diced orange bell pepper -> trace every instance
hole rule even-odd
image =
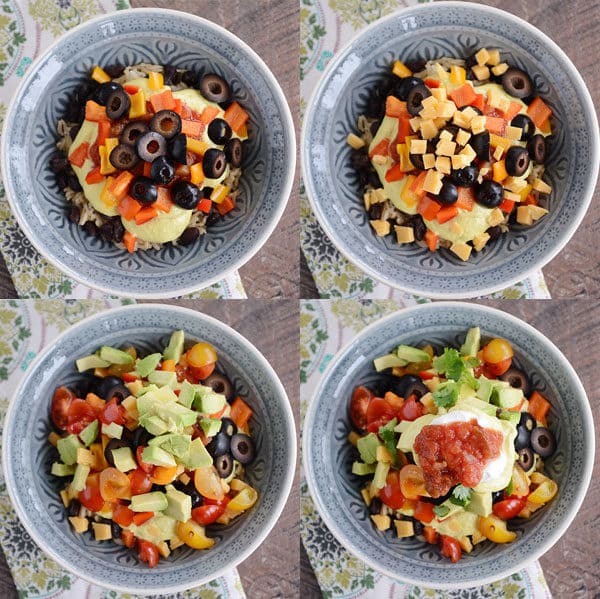
[[[149,520],[153,517],[154,517],[154,512],[136,512],[133,517],[133,521],[136,526],[140,526]]]
[[[500,205],[498,207],[500,210],[504,212],[509,214],[513,211],[515,203],[516,202],[507,198],[504,198]]]
[[[196,138],[201,138],[204,128],[204,124],[199,121],[186,120],[182,120],[181,129],[181,133]]]
[[[504,118],[509,122],[518,114],[519,114],[522,108],[521,104],[517,102],[511,102],[508,109],[504,114]]]
[[[410,186],[410,191],[415,194],[418,198],[422,198],[426,192],[423,190],[423,186],[425,179],[427,175],[427,171],[424,170],[419,172],[419,173]]]
[[[178,98],[177,98],[173,101],[175,102],[175,106],[173,109],[173,111],[177,113],[180,117],[182,116],[181,111],[182,113],[182,100]]]
[[[133,220],[138,212],[142,209],[142,205],[136,200],[127,194],[123,199],[120,200],[117,206],[117,210],[125,220]]]
[[[424,80],[424,84],[430,89],[434,88],[438,88],[442,85],[440,81],[435,79],[428,78]]]
[[[404,176],[404,172],[402,171],[400,163],[395,163],[386,173],[385,178],[387,182],[393,182],[401,180]]]
[[[417,212],[426,220],[433,220],[441,209],[440,203],[425,195],[420,201],[417,207]]]
[[[204,198],[202,199],[201,199],[197,206],[197,209],[207,214],[211,211],[212,201],[208,198]]]
[[[156,94],[152,95],[149,100],[154,112],[158,112],[161,110],[173,110],[175,106],[175,100],[170,90],[164,90],[166,91]]]
[[[112,182],[109,187],[108,190],[117,200],[121,200],[126,197],[130,186],[135,177],[131,172],[127,171],[122,171]]]
[[[400,100],[394,96],[392,94],[386,98],[386,110],[385,112],[386,116],[398,118],[411,118],[411,116],[407,109],[407,105],[406,102]]]
[[[531,194],[528,194],[525,200],[520,203],[523,205],[538,205],[538,201],[534,195],[530,193]]]
[[[490,132],[502,136],[504,132],[506,124],[505,119],[500,117],[486,116],[486,121],[485,128]]]
[[[527,411],[538,421],[544,424],[546,423],[546,417],[550,409],[551,405],[537,390],[530,395]]]
[[[239,133],[240,129],[245,125],[249,118],[249,114],[240,106],[238,102],[234,101],[226,110],[223,117],[229,124],[234,132]]]
[[[200,115],[200,122],[207,125],[215,119],[219,113],[219,108],[214,106],[207,106]]]
[[[459,211],[455,205],[452,205],[443,207],[437,212],[436,216],[436,220],[441,224],[443,224],[447,222],[458,215]]]
[[[104,176],[100,172],[100,168],[96,167],[89,172],[86,176],[86,183],[91,184],[95,184],[100,183],[104,180]]]
[[[439,239],[438,235],[432,231],[428,229],[425,233],[424,238],[425,241],[429,250],[433,252],[437,250]]]
[[[221,216],[223,216],[235,208],[235,202],[231,196],[226,196],[224,200],[219,204],[216,205],[216,209]]]
[[[496,162],[492,165],[493,173],[493,180],[496,182],[501,183],[507,178],[508,174],[506,170],[505,161],[504,159]]]
[[[70,154],[68,158],[71,164],[80,168],[82,167],[86,160],[88,156],[89,148],[89,142],[83,142],[74,150]]]
[[[158,190],[157,200],[152,204],[156,209],[166,213],[170,212],[173,205],[170,192],[168,188],[163,186],[158,186],[157,190]]]
[[[107,121],[106,107],[99,104],[92,100],[87,100],[85,108],[85,119],[89,121]]]
[[[126,92],[130,95],[134,95],[139,92],[140,88],[137,86],[129,84],[125,84],[123,87]]]
[[[143,175],[147,177],[150,177],[151,175],[151,163],[149,162],[144,162],[143,167]]]
[[[131,253],[135,252],[136,246],[137,237],[132,233],[126,230],[123,237],[123,242],[128,252]]]
[[[410,124],[410,120],[407,118],[398,118],[398,131],[396,139],[398,143],[404,143],[407,136],[410,136],[412,133],[412,129]]]
[[[475,99],[470,103],[470,107],[471,106],[478,109],[483,112],[486,102],[486,97],[482,94],[475,94]]]
[[[472,211],[475,203],[475,195],[472,187],[458,187],[458,199],[455,205],[463,210]]]
[[[190,166],[190,182],[195,185],[199,186],[203,182],[205,178],[201,161]]]
[[[103,83],[110,82],[111,78],[100,66],[96,65],[92,71],[91,76],[92,79],[101,84]]]
[[[527,114],[538,128],[542,129],[552,114],[551,108],[538,96],[531,102],[527,109]]]
[[[249,421],[252,416],[253,412],[251,408],[239,397],[236,397],[231,406],[230,413],[230,417],[235,423],[239,428],[243,428]]]
[[[106,140],[110,136],[111,124],[109,120],[105,120],[103,121],[98,121],[98,133],[96,141],[97,145],[100,146],[104,145]]]
[[[477,94],[475,92],[471,84],[465,83],[460,87],[453,90],[448,94],[449,98],[455,103],[458,108],[461,108],[468,105],[472,105],[472,104],[476,99]]]
[[[158,216],[158,209],[153,205],[142,208],[135,216],[135,221],[137,225],[141,225],[153,219]]]

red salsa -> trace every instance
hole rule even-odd
[[[500,432],[480,426],[474,418],[470,421],[425,426],[415,439],[414,449],[419,457],[419,463],[424,472],[425,487],[430,495],[435,498],[447,494],[457,483],[469,487],[475,487],[480,481],[487,463],[499,456],[504,436]]]

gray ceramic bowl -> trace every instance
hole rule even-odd
[[[224,29],[204,19],[181,12],[157,9],[136,9],[116,12],[93,19],[70,31],[53,44],[29,69],[7,112],[3,134],[1,167],[11,208],[25,234],[40,253],[63,272],[87,285],[111,294],[138,297],[174,297],[208,286],[248,261],[266,241],[281,217],[291,189],[295,168],[295,132],[287,102],[275,78],[261,59],[242,41]],[[198,71],[219,73],[231,84],[234,96],[250,113],[249,140],[245,146],[240,200],[236,209],[216,225],[195,245],[175,248],[168,244],[159,250],[130,254],[100,239],[91,237],[67,219],[66,201],[48,167],[48,160],[54,149],[57,121],[64,113],[69,96],[79,82],[88,77],[94,65],[122,64],[131,65],[141,62],[168,64]]]
[[[332,60],[314,93],[305,114],[301,144],[303,175],[307,193],[319,222],[336,247],[351,261],[370,275],[389,285],[429,297],[459,298],[480,296],[503,288],[522,279],[551,260],[564,246],[575,232],[587,210],[597,178],[600,158],[597,120],[591,99],[583,81],[568,57],[543,33],[519,18],[494,8],[466,2],[436,2],[404,9],[374,23],[363,31]],[[364,112],[369,92],[389,69],[394,60],[431,59],[444,56],[465,57],[484,46],[500,48],[507,62],[525,70],[531,75],[537,89],[554,111],[554,134],[551,140],[546,175],[554,190],[550,203],[550,213],[531,228],[518,226],[479,253],[474,252],[468,262],[463,262],[448,250],[432,253],[414,244],[398,245],[392,237],[377,238],[369,224],[357,178],[350,162],[350,148],[345,140],[348,133],[356,130],[357,117]]]
[[[236,565],[250,555],[263,541],[279,517],[290,491],[295,467],[296,445],[293,415],[285,392],[276,374],[259,351],[244,338],[226,325],[204,314],[183,308],[154,304],[131,306],[102,312],[84,320],[66,331],[45,349],[31,366],[10,404],[3,431],[3,465],[7,488],[19,518],[35,542],[53,559],[82,578],[115,590],[146,593],[162,593],[188,589],[219,576],[223,571]],[[132,344],[149,352],[164,347],[172,331],[181,328],[186,332],[186,339],[205,340],[217,347],[219,359],[236,387],[254,410],[251,428],[258,456],[247,470],[248,481],[259,491],[259,501],[254,508],[227,527],[216,526],[211,534],[219,541],[210,551],[198,551],[182,546],[152,569],[139,562],[131,550],[107,542],[98,544],[87,534],[82,536],[72,531],[59,495],[62,482],[49,474],[54,453],[46,438],[50,431],[49,408],[55,386],[74,383],[78,377],[74,365],[74,359],[93,352],[101,345]]]
[[[482,584],[508,576],[547,551],[566,531],[581,505],[590,481],[594,459],[594,435],[592,414],[585,392],[573,368],[557,348],[543,335],[527,324],[504,312],[475,304],[444,302],[424,305],[399,311],[367,327],[332,361],[309,407],[303,430],[303,463],[310,492],[325,523],[341,544],[373,568],[393,578],[431,588],[463,588]],[[517,357],[514,362],[528,373],[534,386],[552,402],[549,424],[557,439],[557,451],[546,463],[547,472],[558,482],[558,496],[530,519],[517,523],[518,540],[502,546],[485,541],[455,564],[442,557],[437,549],[415,539],[397,539],[392,531],[377,532],[359,492],[365,480],[350,474],[355,450],[346,439],[351,429],[348,413],[348,401],[356,384],[373,384],[380,376],[373,371],[372,360],[400,344],[432,343],[440,351],[447,345],[460,346],[467,328],[480,325],[484,337],[502,336],[510,341]]]

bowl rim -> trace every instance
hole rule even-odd
[[[474,293],[455,291],[426,291],[424,296],[436,299],[456,300],[473,298],[479,296],[494,293],[525,279],[550,262],[565,247],[581,224],[589,208],[597,182],[600,165],[600,134],[596,112],[590,93],[580,73],[568,56],[547,34],[518,16],[498,8],[481,4],[452,0],[443,0],[433,3],[408,6],[395,11],[375,21],[357,33],[335,53],[334,57],[328,64],[310,95],[302,121],[300,137],[301,173],[311,208],[322,228],[334,247],[351,263],[358,267],[361,271],[389,287],[423,296],[423,289],[397,281],[387,279],[363,260],[359,255],[355,255],[338,239],[336,228],[330,227],[320,207],[320,202],[312,181],[310,162],[307,158],[310,151],[308,146],[309,136],[308,126],[321,95],[334,72],[358,39],[369,34],[374,27],[386,22],[401,18],[406,13],[413,13],[417,11],[430,11],[445,7],[461,9],[469,8],[491,16],[498,16],[513,22],[527,32],[530,36],[539,37],[565,64],[570,75],[576,82],[581,93],[584,112],[588,114],[592,125],[590,132],[591,146],[591,170],[583,195],[585,200],[562,235],[559,243],[548,252],[539,262],[519,274],[508,277],[499,283],[495,283],[479,289]]]
[[[445,590],[464,588],[492,583],[524,568],[546,553],[564,534],[577,514],[587,494],[594,466],[595,448],[595,432],[591,408],[587,394],[574,368],[558,347],[547,337],[528,323],[505,311],[482,304],[458,301],[442,301],[402,308],[367,325],[337,352],[322,374],[319,384],[311,397],[302,428],[302,461],[309,493],[319,514],[328,528],[341,545],[353,555],[373,569],[395,580],[416,585],[427,586],[428,581],[409,577],[402,577],[402,573],[385,569],[374,559],[362,553],[354,547],[352,539],[332,521],[322,502],[319,486],[314,478],[311,465],[315,455],[312,446],[306,443],[314,420],[318,417],[317,410],[317,399],[322,392],[331,373],[361,339],[370,335],[373,330],[381,325],[398,319],[419,318],[419,314],[426,311],[443,313],[446,307],[457,308],[477,313],[489,314],[507,321],[533,336],[559,358],[575,385],[575,391],[578,397],[586,400],[580,402],[589,452],[586,457],[581,483],[582,490],[561,523],[545,543],[538,545],[528,558],[515,568],[505,570],[497,575],[457,582],[435,582],[435,588]]]
[[[236,271],[254,257],[272,235],[278,225],[290,199],[295,178],[297,158],[297,143],[295,126],[288,101],[276,77],[262,58],[242,39],[216,23],[205,18],[184,11],[160,8],[130,8],[102,14],[87,20],[64,33],[55,40],[36,58],[15,90],[9,102],[0,136],[0,167],[6,195],[11,211],[21,230],[36,250],[63,274],[90,288],[118,297],[129,297],[139,299],[168,299],[202,290],[222,280]],[[17,202],[9,191],[8,176],[8,131],[14,113],[18,108],[16,100],[33,77],[38,65],[50,55],[66,38],[107,19],[141,13],[167,18],[171,17],[186,18],[201,27],[209,29],[225,39],[231,44],[239,47],[262,73],[276,100],[282,106],[281,117],[284,129],[289,137],[290,150],[287,162],[287,169],[282,187],[281,198],[270,220],[257,237],[255,242],[244,255],[234,260],[233,264],[221,273],[211,277],[200,285],[182,285],[173,291],[117,291],[110,286],[96,283],[93,279],[62,264],[59,258],[47,252],[41,240],[36,239],[30,230],[28,224],[19,214],[15,208]],[[124,271],[120,276],[128,276]]]
[[[295,475],[297,459],[297,434],[293,411],[284,387],[278,375],[262,353],[249,340],[227,324],[214,317],[202,312],[176,305],[154,303],[150,304],[135,304],[106,309],[86,317],[63,331],[50,343],[44,347],[32,361],[19,384],[10,399],[3,426],[2,469],[9,498],[21,524],[25,528],[40,550],[68,571],[88,582],[116,591],[140,593],[140,589],[121,585],[107,587],[107,582],[77,570],[77,565],[64,560],[62,556],[47,548],[43,537],[30,524],[22,509],[21,503],[15,495],[11,484],[13,468],[7,457],[6,445],[10,443],[10,435],[6,435],[16,417],[16,399],[26,385],[28,376],[38,364],[60,345],[64,337],[78,330],[84,331],[90,323],[103,318],[118,318],[130,312],[154,312],[157,308],[169,312],[186,315],[214,326],[232,337],[258,361],[268,374],[282,405],[282,410],[285,416],[285,431],[289,446],[288,466],[285,472],[281,494],[277,499],[273,509],[260,533],[255,536],[253,542],[239,553],[232,561],[225,564],[209,575],[201,575],[192,588],[186,582],[179,586],[172,586],[167,589],[159,587],[154,588],[146,587],[143,594],[185,591],[220,577],[227,571],[236,567],[258,549],[277,523],[288,500]]]

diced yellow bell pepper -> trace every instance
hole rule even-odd
[[[118,202],[114,196],[109,190],[110,185],[114,179],[114,177],[107,177],[105,184],[101,192],[100,197],[101,201],[109,208],[115,208]]]
[[[400,195],[401,200],[409,207],[415,206],[418,201],[417,195],[409,190],[415,179],[415,175],[408,175],[401,192]]]
[[[98,147],[101,162],[100,163],[100,174],[104,175],[111,174],[116,172],[116,168],[111,164],[109,159],[111,151],[118,145],[119,141],[118,138],[107,138],[105,141],[105,145]]]
[[[101,67],[95,66],[91,74],[91,78],[101,84],[102,83],[110,82],[111,78]]]
[[[230,190],[229,187],[225,186],[221,184],[217,184],[214,188],[210,196],[210,200],[217,204],[222,203],[225,198],[228,194]]]
[[[401,78],[409,77],[413,74],[411,70],[403,63],[398,60],[394,62],[392,70],[393,74]]]
[[[199,155],[204,155],[210,147],[208,143],[200,141],[196,139],[186,136],[187,142],[187,150],[191,151]]]
[[[517,537],[516,533],[508,530],[505,521],[493,515],[485,517],[479,517],[478,522],[478,529],[480,533],[488,539],[496,543],[508,543],[514,541]]]
[[[520,194],[521,200],[522,202],[526,200],[528,195],[531,193],[532,187],[532,186],[528,184],[521,190]]]
[[[204,174],[201,161],[197,163],[190,166],[190,179],[191,183],[195,185],[199,185],[203,182],[204,178]]]
[[[228,504],[228,506],[231,510],[240,511],[244,511],[250,509],[256,502],[258,498],[258,494],[256,490],[249,486],[240,491]]]
[[[450,82],[455,85],[461,85],[465,83],[466,79],[466,71],[463,67],[456,65],[452,65],[450,71]]]
[[[154,91],[162,89],[164,85],[164,78],[162,73],[152,71],[148,73],[149,85],[149,89]]]
[[[129,118],[137,118],[145,115],[147,111],[146,110],[146,100],[144,90],[140,89],[138,92],[130,96],[130,100],[131,104],[129,112]]]

